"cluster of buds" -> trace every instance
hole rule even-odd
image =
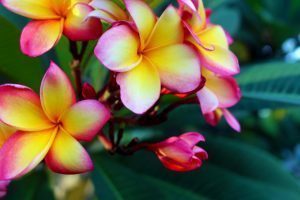
[[[41,0],[37,1],[27,0],[2,0],[1,2],[5,7],[13,12],[32,19],[23,30],[21,37],[21,49],[24,54],[33,57],[41,55],[50,50],[64,34],[70,41],[70,48],[74,59],[71,65],[76,81],[76,91],[66,74],[52,61],[42,81],[39,95],[29,88],[21,85],[7,84],[0,86],[0,118],[1,122],[0,143],[0,182],[2,195],[2,185],[29,172],[43,161],[53,172],[65,174],[74,174],[87,172],[93,170],[93,164],[87,152],[79,142],[83,141],[88,142],[97,136],[107,150],[113,153],[131,154],[140,149],[144,149],[154,152],[166,168],[181,172],[193,170],[200,167],[203,160],[208,158],[207,152],[195,144],[205,140],[201,134],[192,132],[173,137],[158,143],[141,143],[134,138],[128,145],[120,145],[125,125],[154,125],[165,122],[170,112],[179,106],[194,103],[199,104],[205,120],[213,126],[217,125],[223,116],[231,127],[239,133],[240,125],[228,109],[238,103],[241,97],[240,89],[233,76],[240,72],[238,60],[228,47],[234,41],[221,26],[213,24],[209,21],[210,10],[205,10],[201,0],[178,0],[179,8],[170,5],[158,18],[144,0],[126,0],[116,3],[111,0]],[[101,64],[110,71],[110,79],[101,91],[95,91],[93,87],[87,83],[82,85],[80,66],[88,40],[99,40],[94,51]],[[161,109],[160,98],[166,95],[177,96],[176,101]],[[120,116],[119,112],[125,109],[132,111],[130,116]],[[82,50],[78,52],[77,42],[83,42]],[[104,133],[103,128],[108,123],[108,133]],[[106,24],[107,30],[103,31],[102,24]],[[120,131],[115,131],[117,126]]]

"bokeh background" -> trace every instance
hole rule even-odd
[[[242,133],[234,133],[224,121],[217,127],[207,126],[201,116],[200,107],[191,105],[182,107],[172,113],[168,122],[156,127],[129,127],[124,134],[128,140],[136,136],[145,140],[155,141],[174,135],[178,135],[187,131],[199,131],[207,137],[207,142],[204,146],[209,154],[209,159],[199,170],[184,174],[171,172],[163,168],[155,156],[148,152],[139,152],[130,157],[112,156],[98,149],[100,145],[96,140],[90,149],[95,163],[95,169],[93,173],[80,176],[59,176],[40,167],[29,175],[11,184],[7,199],[38,200],[66,199],[75,200],[87,199],[96,200],[146,200],[150,199],[195,200],[205,199],[228,200],[262,200],[266,199],[279,200],[300,200],[300,0],[205,0],[205,6],[213,10],[211,21],[221,25],[231,34],[235,41],[231,48],[239,58],[241,65],[241,74],[236,77],[242,89],[243,95],[242,101],[236,106],[232,110],[242,124]],[[62,40],[53,51],[39,58],[33,59],[23,56],[19,49],[19,38],[21,29],[26,24],[26,20],[7,11],[0,5],[0,79],[1,83],[11,82],[24,84],[38,90],[40,82],[50,60],[54,60],[70,75],[69,64],[71,57],[68,51],[68,43],[66,39]],[[107,72],[95,58],[86,55],[84,80],[94,85],[96,89],[100,89],[105,79]],[[168,0],[153,0],[152,5],[158,14],[170,3],[175,3]],[[93,43],[89,49],[92,52]]]

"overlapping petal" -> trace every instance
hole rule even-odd
[[[99,38],[101,36],[102,32],[102,26],[101,22],[97,19],[96,18],[92,18],[86,19],[86,18],[91,11],[93,11],[92,7],[86,4],[82,3],[77,3],[79,4],[75,4],[72,8],[70,8],[68,14],[67,12],[66,18],[64,24],[64,35],[65,35],[70,39],[74,41],[82,41],[95,40]]]
[[[62,114],[72,105],[76,102],[76,97],[72,85],[70,81],[66,75],[56,64],[52,62],[43,79],[41,86],[40,93],[40,97],[43,109],[48,117],[55,123],[59,120]]]
[[[29,56],[34,57],[39,56],[50,50],[59,40],[62,34],[63,30],[63,19],[58,19],[56,20],[43,20],[33,21],[29,22],[23,30],[22,32],[21,39],[20,44],[21,42],[21,49],[23,53]]]
[[[0,149],[4,143],[12,134],[16,132],[16,129],[12,127],[7,125],[1,121],[0,122]]]
[[[80,143],[70,135],[62,129],[60,128],[54,141],[45,159],[48,166],[51,170],[57,173],[68,174],[73,174],[84,173],[93,170],[93,164],[86,150],[82,147]]]
[[[0,150],[0,180],[8,180],[19,177],[23,175],[31,170],[35,167],[43,160],[49,149],[56,135],[57,129],[51,129],[46,131],[34,132],[18,132],[12,135],[3,146]]]
[[[160,95],[161,85],[159,75],[155,67],[152,66],[150,62],[144,59],[138,66],[131,70],[127,72],[118,74],[117,81],[121,88],[121,99],[125,106],[137,114],[141,114],[147,111],[158,99]]]
[[[209,45],[217,46],[222,48],[224,49],[228,49],[229,45],[226,33],[222,27],[220,26],[214,25],[208,26],[205,30],[198,34],[198,36],[202,42],[208,46]]]
[[[193,147],[200,142],[204,142],[205,140],[204,136],[198,133],[194,132],[190,132],[183,134],[178,137],[183,140],[191,147]]]
[[[218,98],[217,98],[216,94],[211,91],[211,90],[206,87],[205,87],[201,89],[201,90],[197,92],[197,96],[199,100],[202,113],[204,114],[208,114],[212,112],[218,108],[219,104]]]
[[[177,11],[173,6],[169,6],[164,12],[159,19],[154,28],[151,35],[148,40],[146,46],[147,50],[153,49],[166,46],[173,44],[175,44],[182,43],[184,34],[183,28],[181,23],[181,19]]]
[[[7,124],[15,127],[19,130],[28,131],[37,131],[47,129],[53,127],[53,126],[47,118],[42,109],[40,102],[39,96],[29,88],[19,85],[2,85],[0,88],[0,111],[1,109],[0,116],[1,120]]]
[[[200,84],[201,80],[200,63],[196,53],[190,46],[183,44],[176,44],[178,45],[173,45],[147,52],[145,54],[153,64],[158,69],[162,83],[165,87],[171,90],[176,92],[183,93],[189,92],[197,88]]]
[[[63,116],[61,120],[62,125],[66,131],[78,140],[89,141],[93,139],[98,132],[106,123],[110,117],[110,113],[108,109],[98,101],[94,100],[85,100],[77,103],[72,106]]]
[[[52,3],[48,0],[2,0],[1,3],[8,9],[18,14],[29,18],[36,19],[58,19],[59,17],[52,8]]]
[[[124,25],[120,25],[112,28],[103,34],[98,43],[95,49],[95,54],[100,61],[109,69],[116,72],[122,72],[127,71],[133,68],[141,62],[142,56],[138,55],[139,43],[139,39],[137,34],[128,26]]]
[[[90,13],[89,16],[92,16],[97,17],[109,23],[113,23],[117,21],[126,20],[128,17],[125,11],[118,6],[117,4],[110,0],[94,0],[89,4],[96,9],[96,10]]]
[[[144,2],[140,0],[124,0],[126,7],[132,18],[135,23],[136,26],[140,35],[141,43],[142,48],[143,48],[154,27],[156,22],[156,17],[155,15],[149,6]]]
[[[219,103],[219,107],[223,108],[227,108],[237,104],[241,97],[241,92],[239,87],[237,83],[234,78],[230,77],[219,77],[214,75],[207,78],[206,87],[210,90],[215,94],[217,98]]]
[[[198,46],[198,48],[200,52],[201,61],[204,67],[218,74],[225,76],[229,76],[234,75],[239,73],[240,71],[238,60],[236,57],[230,50],[222,48],[218,46],[214,46],[212,50],[207,50],[203,48]]]

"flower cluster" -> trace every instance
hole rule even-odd
[[[21,49],[24,54],[33,57],[41,55],[50,50],[58,42],[62,35],[66,36],[70,41],[73,58],[72,66],[76,80],[77,94],[66,74],[52,61],[42,81],[39,95],[29,88],[21,85],[7,84],[0,86],[0,171],[1,196],[5,191],[5,185],[11,180],[26,174],[44,160],[47,166],[54,172],[65,174],[85,173],[93,169],[93,164],[87,152],[79,142],[90,141],[97,135],[105,148],[113,153],[131,154],[142,148],[154,152],[166,168],[180,172],[193,170],[202,166],[202,161],[208,158],[206,151],[195,145],[205,140],[201,134],[192,132],[154,144],[140,143],[135,139],[127,145],[120,145],[124,129],[119,130],[115,139],[115,125],[154,125],[164,122],[171,111],[182,104],[198,103],[207,123],[216,126],[223,116],[233,129],[240,132],[240,125],[228,109],[238,103],[241,97],[240,89],[233,76],[240,72],[238,60],[228,47],[234,41],[222,27],[211,23],[209,19],[210,11],[205,9],[201,0],[178,0],[179,8],[170,5],[158,18],[144,0],[126,0],[116,3],[111,0],[38,0],[2,0],[1,2],[5,7],[13,12],[32,19],[23,30],[21,37]],[[104,67],[110,70],[110,79],[101,91],[95,91],[93,87],[87,83],[82,85],[80,67],[85,48],[78,52],[77,43],[98,40],[94,53]],[[163,110],[159,100],[164,95],[176,96],[176,101],[169,105]],[[129,116],[120,116],[119,111],[126,108],[134,113]],[[108,121],[109,138],[102,129]],[[102,28],[102,24],[106,24],[107,29]]]

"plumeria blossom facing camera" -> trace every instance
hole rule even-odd
[[[183,134],[178,137],[172,137],[162,142],[154,144],[148,145],[148,149],[154,152],[158,157],[164,166],[169,169],[174,171],[183,172],[194,170],[198,168],[202,165],[203,160],[207,160],[208,156],[206,151],[200,147],[196,146],[197,143],[206,141],[205,139],[201,134],[193,132]]]
[[[202,66],[218,74],[228,76],[238,74],[240,71],[238,59],[236,57],[229,49],[229,45],[232,41],[231,40],[227,33],[221,26],[212,24],[208,19],[202,0],[178,0],[180,5],[180,9],[183,20],[186,30],[186,40],[194,44],[198,51],[200,56]]]
[[[2,0],[1,2],[5,7],[13,12],[26,17],[32,19],[23,30],[21,36],[21,49],[24,54],[33,57],[39,56],[50,50],[60,39],[63,34],[73,41],[85,41],[98,39],[102,32],[102,27],[101,23],[98,19],[92,18],[86,20],[87,15],[94,9],[88,4],[91,1],[87,0],[37,0],[39,1],[31,0]]]
[[[93,164],[88,154],[78,141],[90,141],[100,130],[110,118],[110,113],[102,104],[95,100],[85,100],[76,103],[75,93],[69,80],[63,71],[52,62],[43,79],[40,90],[40,98],[34,91],[27,87],[19,85],[8,84],[0,86],[0,119],[10,126],[15,127],[18,131],[10,136],[3,145],[0,151],[0,180],[10,180],[22,176],[36,167],[44,158],[49,168],[55,172],[66,174],[84,173],[93,169]]]
[[[117,82],[121,88],[121,99],[124,105],[132,111],[138,114],[142,114],[152,107],[160,97],[161,85],[170,90],[183,93],[189,92],[197,88],[201,82],[200,67],[200,63],[197,55],[194,49],[188,45],[184,43],[184,31],[182,26],[181,19],[176,10],[173,6],[169,6],[158,20],[153,12],[147,4],[140,0],[124,0],[126,7],[134,23],[122,23],[114,26],[102,35],[95,50],[95,54],[100,61],[110,70],[117,73]]]

